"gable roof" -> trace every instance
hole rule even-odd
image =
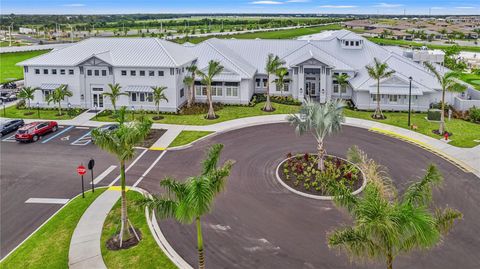
[[[114,66],[137,67],[137,66],[150,67],[175,67],[183,65],[197,58],[182,46],[175,43],[156,38],[91,38],[79,42],[73,45],[38,56],[19,63],[17,65],[54,66],[75,66],[89,59],[94,56]]]

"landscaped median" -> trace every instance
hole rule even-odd
[[[206,131],[182,131],[172,142],[169,146],[170,148],[173,147],[177,147],[189,144],[199,139],[212,133],[214,132]]]
[[[86,110],[80,109],[62,109],[62,115],[58,115],[58,108],[54,107],[46,109],[42,108],[39,109],[35,108],[18,108],[14,105],[3,109],[5,108],[1,108],[0,112],[0,116],[5,118],[26,119],[33,119],[56,120],[68,120],[74,118]]]
[[[30,268],[28,269],[43,268],[68,268],[68,260],[70,241],[78,222],[86,210],[97,197],[105,191],[105,188],[98,188],[94,193],[86,192],[84,200],[81,195],[73,199],[68,203],[44,225],[22,244],[3,261],[0,264],[0,268],[5,269]]]

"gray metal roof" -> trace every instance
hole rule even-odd
[[[134,85],[132,86],[128,86],[124,88],[125,92],[153,92],[153,90],[151,86]]]
[[[95,56],[105,62],[113,66],[137,67],[175,67],[183,65],[197,58],[193,55],[181,45],[171,42],[156,38],[91,38],[79,42],[73,45],[36,57],[29,59],[18,64],[19,65],[46,66],[75,66]]]
[[[61,85],[62,84],[50,83],[42,83],[39,88],[42,90],[54,90],[60,87]]]

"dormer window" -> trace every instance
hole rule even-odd
[[[344,39],[346,40],[342,40],[342,47],[346,49],[361,49],[363,46],[363,40],[350,40]]]

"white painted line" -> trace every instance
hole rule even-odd
[[[162,151],[162,152],[152,164],[133,185],[133,187],[136,187],[143,179],[153,168],[164,155],[167,151]]]
[[[116,165],[112,165],[109,167],[103,172],[94,179],[94,183],[95,185],[99,183],[102,180],[111,172],[117,167]]]
[[[56,134],[41,142],[42,144],[45,143],[46,143],[51,140],[61,135],[66,132],[67,132],[75,126],[70,126],[66,128],[60,132]]]
[[[79,129],[83,129],[87,130],[90,128],[88,127],[82,126],[78,126],[74,128]]]
[[[14,134],[10,136],[2,140],[2,141],[7,142],[16,142],[15,138],[15,134]]]
[[[73,142],[72,141],[71,145],[84,146],[90,143],[91,141],[91,131],[89,131]]]
[[[66,127],[62,125],[61,125],[57,127],[60,129],[62,129]]]
[[[29,199],[25,201],[25,203],[29,203],[44,204],[66,204],[69,200],[70,199],[66,199],[48,198],[29,198]]]
[[[136,164],[136,163],[148,150],[149,149],[145,149],[130,165],[126,168],[125,173],[128,172],[131,167]],[[110,186],[112,186],[120,179],[120,175],[116,177],[109,185]]]

